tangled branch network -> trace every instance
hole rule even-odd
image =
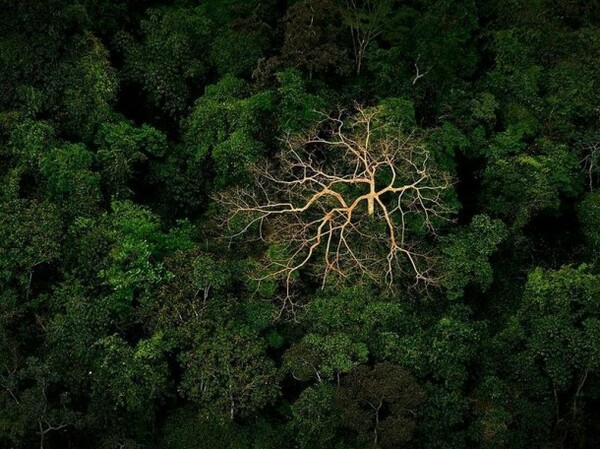
[[[312,269],[319,276],[323,286],[333,274],[340,280],[365,277],[391,287],[398,274],[410,274],[415,282],[436,283],[432,268],[433,257],[429,251],[418,251],[418,241],[409,234],[435,235],[436,224],[449,219],[452,210],[444,204],[444,193],[452,184],[450,177],[434,168],[428,151],[414,133],[401,133],[397,125],[384,118],[380,108],[367,109],[357,106],[357,113],[349,118],[326,116],[312,132],[302,136],[288,137],[278,161],[255,167],[252,188],[235,188],[217,198],[230,212],[227,222],[233,238],[255,230],[259,238],[273,245],[258,280],[279,279],[285,283],[285,299],[292,298],[292,285],[300,270]]]

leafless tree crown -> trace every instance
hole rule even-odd
[[[299,270],[311,268],[316,271],[323,284],[331,277],[341,280],[356,277],[365,277],[391,287],[399,274],[410,274],[415,281],[434,282],[431,254],[419,250],[411,231],[434,234],[436,223],[448,219],[450,211],[443,201],[444,191],[451,186],[450,178],[434,168],[428,151],[415,133],[402,133],[397,125],[382,119],[381,108],[364,108],[357,106],[357,113],[349,118],[326,116],[313,131],[302,136],[289,136],[277,161],[257,166],[254,172],[254,185],[250,188],[237,188],[219,196],[218,200],[231,211],[226,222],[234,238],[251,231],[274,247],[262,273],[261,279],[281,279],[285,282],[287,299],[291,294],[291,286]]]

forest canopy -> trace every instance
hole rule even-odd
[[[0,0],[0,448],[13,449],[342,449],[593,448],[600,433],[600,4],[598,0]]]

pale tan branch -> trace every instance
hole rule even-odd
[[[411,272],[415,282],[436,283],[432,273],[433,256],[418,251],[410,236],[416,223],[421,223],[429,234],[435,235],[438,223],[451,219],[451,209],[445,205],[444,194],[452,185],[451,179],[433,167],[429,153],[413,132],[407,135],[390,131],[393,127],[379,121],[380,110],[376,108],[366,109],[357,106],[357,114],[344,122],[341,117],[326,116],[321,124],[324,130],[304,137],[288,137],[283,151],[276,164],[258,166],[255,170],[254,188],[249,190],[239,189],[220,195],[217,199],[231,212],[226,222],[235,237],[247,233],[255,226],[259,227],[260,238],[278,246],[280,254],[267,260],[259,280],[280,279],[285,283],[285,305],[289,308],[292,294],[291,286],[298,271],[309,268],[321,269],[321,286],[334,274],[340,281],[355,276],[368,278],[392,287],[399,273],[404,276]],[[409,215],[421,217],[417,221],[409,219]]]

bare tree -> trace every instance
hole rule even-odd
[[[583,164],[583,168],[586,173],[588,180],[588,185],[591,192],[594,186],[594,179],[597,174],[600,165],[598,160],[600,156],[600,141],[595,140],[591,140],[583,143],[583,150],[585,155],[581,162]]]
[[[361,73],[364,58],[368,48],[374,40],[378,38],[383,32],[383,27],[389,17],[391,9],[391,0],[343,0],[342,14],[346,23],[349,27],[351,32],[356,69],[357,74]]]
[[[218,200],[231,211],[226,221],[235,238],[254,228],[259,237],[275,247],[259,279],[284,279],[287,301],[291,296],[290,287],[298,271],[309,266],[317,268],[324,285],[330,275],[336,275],[339,281],[351,277],[365,277],[391,287],[397,273],[409,273],[417,282],[436,283],[432,270],[432,256],[426,251],[418,251],[417,243],[409,234],[413,231],[435,233],[436,224],[441,220],[448,220],[450,211],[443,201],[443,192],[451,186],[451,178],[433,168],[429,152],[415,133],[401,133],[399,125],[383,119],[380,108],[365,109],[357,105],[357,113],[348,119],[328,116],[310,133],[285,139],[285,147],[276,163],[266,163],[256,168],[253,189],[237,188],[219,196]]]
[[[432,67],[430,66],[425,72],[421,72],[418,65],[420,57],[420,55],[419,55],[416,60],[414,64],[414,65],[416,72],[415,76],[413,79],[412,84],[415,85],[417,81],[421,78],[425,76],[431,71]]]
[[[39,430],[38,433],[40,437],[40,443],[39,445],[40,449],[44,449],[45,438],[48,433],[64,429],[70,425],[69,423],[65,422],[60,423],[52,424],[47,417],[48,413],[48,401],[45,388],[42,388],[41,392],[43,400],[43,407],[41,416],[38,419],[38,426]]]

